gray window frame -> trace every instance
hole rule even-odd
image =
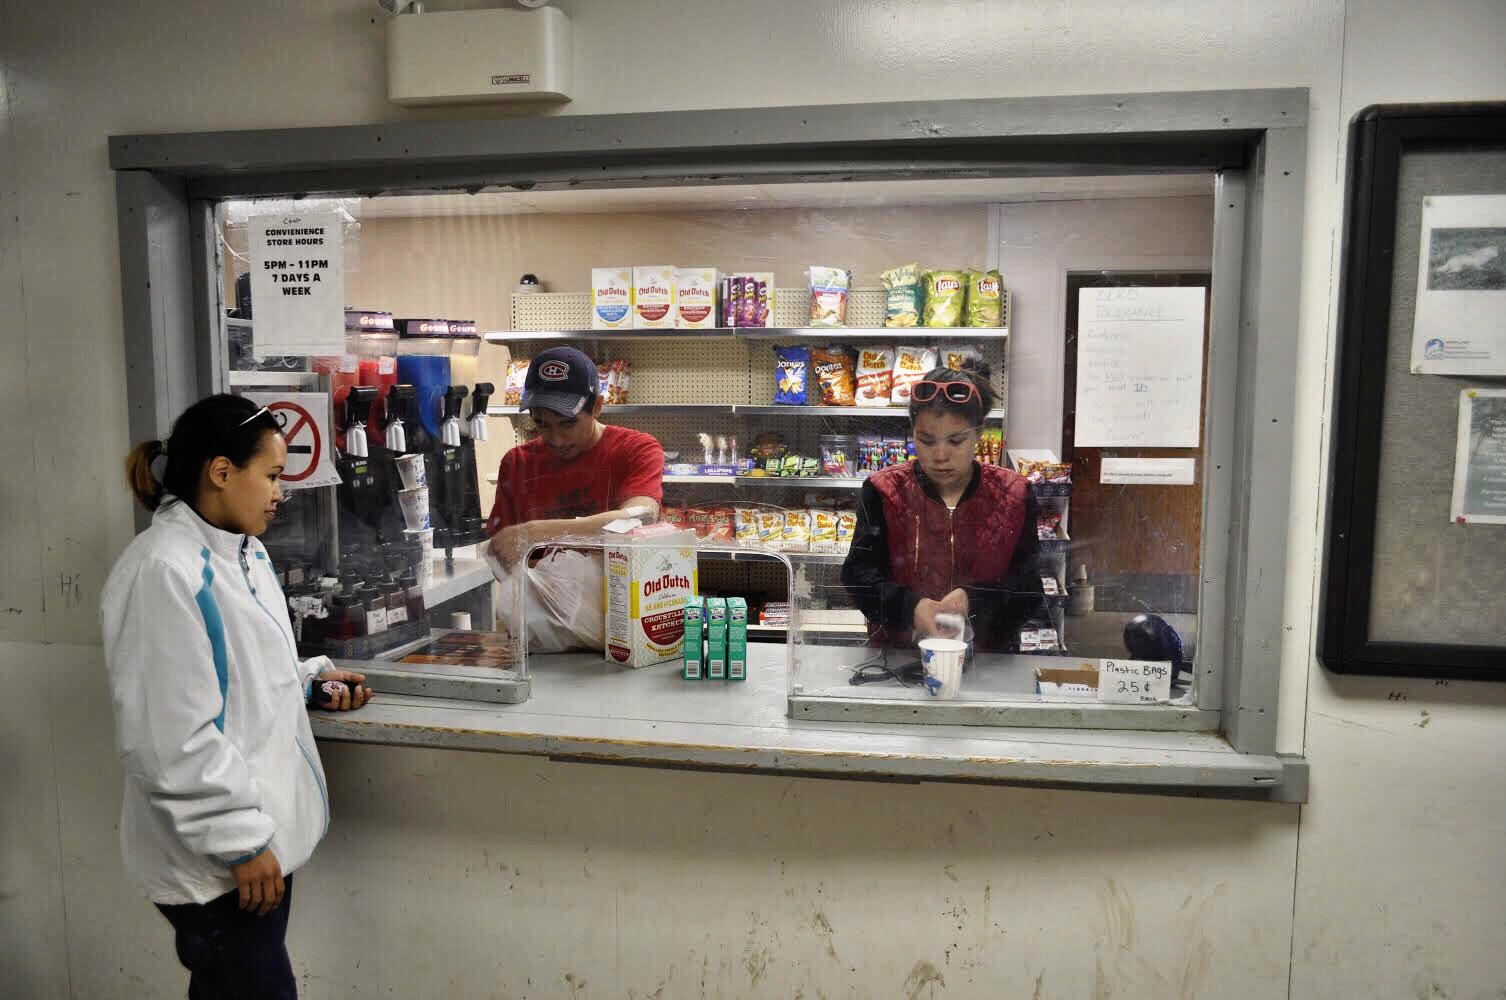
[[[322,128],[111,136],[108,156],[116,174],[130,427],[134,439],[161,436],[174,415],[199,396],[223,389],[225,366],[218,322],[221,310],[213,210],[219,199],[544,186],[653,185],[893,178],[947,171],[960,175],[1024,176],[1210,171],[1216,176],[1205,506],[1197,726],[1220,729],[1234,751],[1271,756],[1275,751],[1296,381],[1291,359],[1296,356],[1309,91],[1299,88],[868,104],[473,121],[424,121]]]

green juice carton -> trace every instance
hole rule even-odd
[[[746,680],[747,675],[748,625],[748,610],[746,600],[740,597],[727,598],[728,611],[727,618],[727,679],[734,681]]]
[[[705,668],[704,634],[705,628],[705,609],[702,599],[697,595],[686,600],[684,608],[684,631],[683,676],[685,680],[698,680],[704,678]]]
[[[706,631],[707,643],[705,675],[707,679],[727,679],[727,628],[728,612],[727,601],[722,598],[709,598],[706,602]]]

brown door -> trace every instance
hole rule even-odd
[[[1208,321],[1208,273],[1131,273],[1093,272],[1069,274],[1067,284],[1063,460],[1073,465],[1068,578],[1073,579],[1084,564],[1095,587],[1095,605],[1098,611],[1195,613],[1198,587],[1203,480],[1201,448],[1104,448],[1075,446],[1079,290],[1092,287],[1160,287],[1199,286],[1205,288],[1201,413],[1206,413]],[[1193,486],[1101,484],[1102,460],[1106,458],[1193,458],[1196,464]],[[1200,417],[1200,441],[1205,418]]]

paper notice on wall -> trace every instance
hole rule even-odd
[[[1432,196],[1423,198],[1423,207],[1411,360],[1413,374],[1506,375],[1506,195],[1483,196]]]
[[[1506,389],[1465,389],[1460,394],[1456,459],[1451,504],[1451,517],[1458,524],[1506,524]]]
[[[250,246],[253,354],[258,358],[274,356],[326,356],[344,353],[343,218],[339,213],[283,214],[253,216],[247,221]]]
[[[1121,458],[1103,457],[1101,461],[1100,480],[1101,484],[1138,485],[1193,485],[1195,481],[1195,458]]]
[[[1205,289],[1200,287],[1142,287],[1080,288],[1079,297],[1074,445],[1085,447],[1196,447],[1200,445]]]
[[[268,409],[282,430],[288,453],[280,481],[285,490],[289,490],[338,485],[342,481],[334,463],[329,395],[322,393],[244,393],[245,398]]]
[[[1106,659],[1100,659],[1099,666],[1098,700],[1103,703],[1126,704],[1155,704],[1169,701],[1173,666],[1171,662]]]

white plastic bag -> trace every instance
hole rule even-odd
[[[585,552],[560,548],[552,551],[530,567],[523,559],[507,570],[487,549],[486,557],[499,584],[495,591],[496,614],[511,634],[518,634],[519,590],[527,603],[525,611],[529,651],[542,653],[581,650],[601,651],[604,647],[605,632],[603,559],[600,551]]]

